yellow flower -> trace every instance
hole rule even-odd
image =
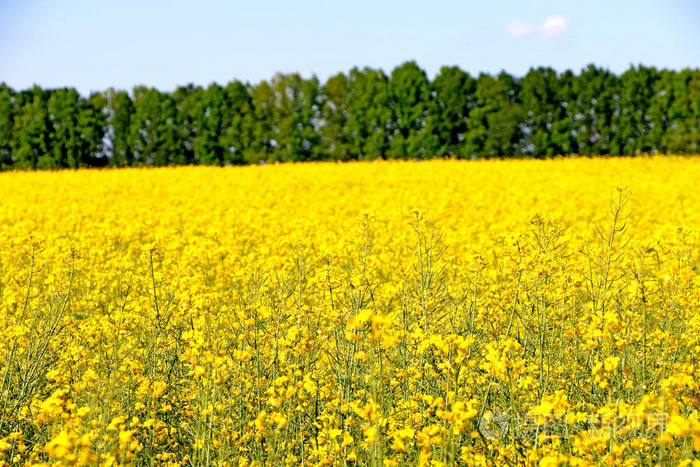
[[[0,326],[0,349],[5,391],[0,463],[134,465],[146,463],[175,466],[224,459],[232,465],[372,463],[438,465],[446,460],[467,465],[512,462],[540,465],[626,465],[655,463],[662,448],[665,461],[685,464],[700,447],[698,363],[700,223],[699,157],[645,156],[634,158],[565,158],[541,161],[378,161],[371,163],[205,167],[0,173]],[[174,106],[197,110],[204,93],[175,92],[163,104],[164,117]],[[609,186],[627,184],[633,197],[616,207],[618,191]],[[273,83],[270,96],[285,99],[284,83]],[[210,118],[219,119],[215,105],[208,103]],[[560,430],[568,432],[568,440],[555,438]]]
[[[122,450],[126,449],[130,446],[133,436],[136,432],[136,430],[125,430],[119,432],[118,438],[119,442],[119,448]]]
[[[69,460],[75,457],[71,453],[73,446],[73,442],[74,434],[70,433],[65,430],[62,430],[44,446],[44,449],[49,456],[59,459],[64,459]]]
[[[610,356],[605,359],[603,363],[604,365],[605,371],[609,374],[614,372],[618,367],[620,360],[620,358],[616,356]]]
[[[369,444],[371,444],[375,442],[377,438],[377,427],[375,426],[371,426],[366,429],[365,429],[363,433],[365,438],[365,442]]]
[[[669,417],[665,427],[666,432],[679,437],[684,437],[688,435],[691,431],[691,424],[688,420],[678,414],[674,414]]]
[[[255,428],[261,433],[263,434],[267,434],[267,428],[265,422],[266,417],[267,413],[264,410],[259,412],[258,416],[255,418],[254,423]]]

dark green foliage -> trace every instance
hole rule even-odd
[[[100,93],[93,93],[87,99],[82,101],[77,125],[80,131],[80,166],[104,166],[108,164],[109,160],[105,151],[104,142],[105,132],[107,125],[107,116],[105,112],[106,104],[106,98]]]
[[[250,147],[245,150],[243,154],[245,163],[258,163],[262,161],[270,161],[279,160],[275,151],[278,144],[275,138],[277,125],[275,121],[277,112],[274,91],[267,81],[262,82],[250,88],[253,110],[253,141]]]
[[[38,168],[56,168],[61,167],[78,168],[88,161],[83,161],[80,132],[78,122],[81,112],[81,97],[75,89],[57,89],[52,91],[47,103],[48,118],[51,128],[49,146],[51,151],[38,161]]]
[[[202,93],[194,110],[194,121],[195,135],[193,140],[194,154],[194,161],[199,164],[206,165],[222,165],[224,158],[224,148],[222,138],[225,124],[224,119],[226,111],[229,107],[224,90],[221,86],[213,83]]]
[[[574,129],[576,137],[577,154],[610,154],[613,132],[620,131],[612,125],[614,117],[619,113],[619,79],[613,74],[606,70],[589,65],[579,76],[574,85],[574,94],[577,100],[571,103],[571,111],[574,117]]]
[[[443,67],[433,80],[412,60],[397,67],[388,76],[380,69],[364,68],[336,74],[322,84],[316,77],[306,79],[297,74],[277,74],[270,80],[252,85],[233,80],[224,87],[214,83],[205,88],[189,84],[169,93],[139,85],[131,93],[112,89],[83,98],[72,88],[43,90],[37,86],[19,93],[0,82],[0,168],[73,168],[94,166],[169,165],[227,165],[282,161],[349,160],[384,158],[427,158],[447,156],[469,158],[508,157],[546,158],[561,155],[668,153],[693,154],[700,152],[700,70],[658,70],[652,67],[634,66],[619,76],[591,64],[578,74],[569,71],[558,73],[550,68],[533,68],[521,79],[507,74],[471,76],[457,67]]]
[[[531,69],[521,81],[520,97],[522,108],[523,132],[522,153],[539,158],[548,157],[569,152],[571,145],[567,138],[570,133],[571,123],[566,112],[566,106],[559,88],[560,82],[555,71],[550,68]]]
[[[224,164],[246,164],[246,156],[254,145],[255,141],[255,122],[254,109],[252,97],[247,87],[239,81],[232,81],[225,88],[227,106],[225,110],[223,133],[221,137],[224,150]]]
[[[475,94],[476,106],[470,113],[467,123],[467,130],[464,149],[466,156],[477,157],[511,157],[522,154],[521,141],[523,130],[521,123],[523,119],[522,107],[518,101],[518,84],[516,79],[502,71],[496,78],[482,73],[478,78]]]
[[[0,168],[11,167],[13,162],[11,152],[13,141],[13,125],[15,116],[17,112],[15,97],[13,90],[4,83],[0,83]]]
[[[357,157],[357,153],[353,151],[352,135],[347,124],[350,115],[348,97],[350,92],[348,77],[342,72],[328,79],[320,91],[324,97],[321,113],[319,129],[321,144],[320,153],[326,155],[328,159],[336,161],[346,161]]]
[[[475,92],[476,88],[476,80],[456,66],[442,68],[431,84],[433,96],[430,106],[428,125],[428,130],[434,135],[441,146],[436,152],[436,155],[465,155],[464,146],[465,136],[468,129],[467,123],[470,113],[476,106]]]
[[[319,152],[320,135],[318,130],[322,104],[320,93],[320,84],[315,76],[306,81],[297,73],[288,75],[278,74],[271,81],[273,118],[272,135],[274,142],[275,159],[281,161],[301,161],[318,160],[324,158]]]
[[[59,162],[51,163],[50,144],[51,125],[48,115],[46,101],[46,93],[36,86],[31,89],[18,94],[18,111],[13,121],[11,148],[11,156],[13,163],[13,167],[25,168],[59,166]]]
[[[347,105],[348,117],[346,123],[352,147],[351,153],[355,159],[373,159],[385,156],[388,149],[392,130],[391,125],[392,111],[390,106],[391,97],[388,79],[383,71],[366,68],[362,69],[354,68],[349,72]]]
[[[197,116],[204,91],[201,87],[189,84],[185,86],[180,86],[173,92],[173,97],[177,111],[177,121],[178,137],[180,141],[180,152],[176,157],[174,163],[182,165],[194,163],[195,155],[194,141],[198,134]]]
[[[631,68],[621,75],[619,90],[619,110],[614,114],[613,123],[616,130],[613,135],[611,143],[611,155],[633,154],[643,152],[648,152],[654,149],[654,141],[650,137],[650,133],[653,127],[654,123],[650,114],[652,100],[657,92],[657,82],[660,74],[654,69],[641,66],[637,68]]]
[[[391,139],[386,156],[390,158],[415,158],[424,159],[434,157],[439,148],[437,135],[433,134],[428,124],[429,117],[429,109],[432,99],[429,81],[424,71],[420,69],[415,62],[407,62],[394,69],[389,80],[390,94],[391,124]]]
[[[133,163],[139,165],[165,166],[175,162],[181,152],[179,132],[177,126],[177,111],[174,98],[170,94],[162,93],[155,89],[139,86],[134,89],[133,97],[134,112],[130,120],[129,146],[133,153]]]
[[[110,165],[115,166],[126,166],[133,164],[133,152],[130,144],[131,120],[134,110],[133,102],[127,92],[121,91],[116,91],[111,89],[104,93],[106,114],[106,126],[105,131],[109,144]]]
[[[700,70],[683,70],[671,76],[670,92],[671,96],[668,111],[669,126],[665,134],[665,141],[669,152],[694,154],[700,151]]]

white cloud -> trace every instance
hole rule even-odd
[[[540,27],[520,20],[513,20],[508,25],[506,31],[509,36],[523,37],[528,36],[555,37],[564,34],[568,28],[568,22],[566,18],[562,16],[549,16]]]
[[[567,29],[568,23],[565,17],[561,16],[551,16],[546,19],[543,24],[538,31],[540,35],[549,37],[558,36],[562,35]]]
[[[531,25],[520,20],[513,20],[508,24],[507,31],[508,35],[513,36],[527,36],[531,35],[535,32],[535,28]]]

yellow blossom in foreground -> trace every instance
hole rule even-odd
[[[390,465],[693,465],[700,450],[700,227],[700,158],[656,157],[546,160],[381,162],[364,163],[0,173],[0,409],[0,465]]]

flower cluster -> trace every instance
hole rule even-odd
[[[532,161],[446,161],[328,164],[0,173],[0,464],[213,465],[601,465],[696,464],[700,450],[700,362],[700,160],[676,157]]]

